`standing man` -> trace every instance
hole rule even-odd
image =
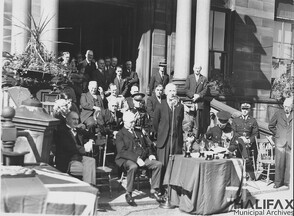
[[[107,78],[109,82],[109,83],[113,83],[113,81],[116,75],[115,73],[118,62],[118,58],[114,56],[111,59],[111,63],[110,67],[108,71],[108,76],[107,74],[108,78]]]
[[[204,135],[206,131],[203,115],[204,101],[204,96],[206,95],[207,91],[207,83],[208,81],[206,77],[201,74],[200,73],[202,69],[203,68],[199,65],[195,64],[193,68],[194,72],[194,74],[189,75],[187,78],[185,86],[186,96],[191,99],[192,99],[196,106],[196,110],[193,121],[193,131],[197,139],[201,135],[199,134]]]
[[[162,162],[164,167],[166,168],[169,158],[169,154],[182,154],[183,142],[183,135],[182,124],[184,116],[184,107],[178,100],[176,95],[177,93],[177,88],[175,84],[169,83],[166,87],[165,92],[166,96],[166,100],[163,100],[161,104],[156,107],[154,114],[153,122],[154,128],[158,135],[157,140],[157,151],[158,159]],[[170,149],[171,142],[172,140],[172,149]]]
[[[159,196],[159,192],[161,177],[162,163],[156,160],[155,154],[152,150],[151,146],[152,142],[145,137],[140,130],[134,130],[135,120],[135,114],[130,111],[126,111],[123,116],[124,127],[117,133],[116,137],[116,141],[117,155],[115,160],[117,165],[124,168],[127,172],[127,189],[125,197],[126,201],[131,205],[135,203],[132,196],[135,174],[138,168],[145,166],[152,171],[151,185],[150,196],[158,201],[162,201]]]
[[[81,75],[82,73],[83,77],[83,92],[86,92],[88,84],[88,83],[90,80],[91,76],[93,72],[96,68],[95,63],[93,59],[94,55],[92,50],[87,50],[86,54],[85,55],[86,58],[78,65],[78,69]]]
[[[92,80],[97,82],[98,86],[98,87],[102,87],[102,89],[106,92],[108,89],[109,84],[107,78],[105,70],[105,64],[104,59],[101,58],[100,57],[96,63],[96,70],[92,72],[91,79]]]
[[[78,114],[72,110],[66,117],[66,124],[62,125],[56,133],[56,139],[57,143],[56,148],[56,165],[59,170],[63,172],[67,172],[73,175],[79,176],[81,173],[83,177],[83,181],[88,182],[86,183],[96,184],[96,166],[95,159],[90,157],[85,156],[86,152],[90,152],[92,149],[94,136],[85,130],[78,128],[79,118]],[[84,145],[84,141],[87,137],[88,141]]]
[[[115,86],[116,84],[117,90],[116,94],[119,95],[125,96],[128,87],[127,86],[127,80],[125,79],[123,79],[122,72],[123,74],[123,70],[121,66],[117,66],[116,69],[116,76],[113,82],[114,84]]]
[[[139,86],[139,81],[138,74],[134,71],[132,69],[132,63],[131,61],[127,61],[125,64],[126,70],[124,70],[123,75],[123,77],[126,81],[127,85],[127,89],[124,95],[122,96],[127,97],[131,96],[130,95],[130,90],[133,85],[135,85]]]
[[[160,62],[159,65],[159,71],[153,74],[150,81],[149,86],[149,96],[152,95],[153,92],[155,87],[159,84],[162,84],[164,88],[169,82],[169,75],[166,74],[166,66],[167,66],[166,62]]]
[[[291,155],[291,150],[293,147],[292,139],[293,135],[293,127],[292,129],[293,121],[293,98],[286,98],[283,104],[284,109],[276,112],[270,121],[268,128],[273,134],[275,138],[275,175],[274,188],[278,188],[284,185],[289,187],[290,179]]]

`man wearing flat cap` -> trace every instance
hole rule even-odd
[[[232,124],[232,128],[234,132],[234,136],[233,139],[236,143],[235,148],[237,151],[237,157],[241,157],[247,160],[249,156],[249,152],[254,151],[254,158],[256,162],[257,154],[257,149],[255,141],[255,137],[259,137],[259,128],[256,119],[250,116],[249,114],[251,106],[249,103],[245,102],[242,103],[241,104],[241,114],[240,116],[233,119]],[[231,145],[231,150],[234,150],[232,146]]]
[[[159,71],[153,74],[150,81],[149,86],[149,96],[152,95],[153,92],[156,86],[158,86],[158,84],[162,84],[164,88],[169,82],[169,75],[166,74],[166,69],[167,65],[165,61],[161,61],[159,64]]]
[[[225,147],[224,145],[225,143],[229,145],[230,145],[231,139],[232,141],[233,133],[232,128],[230,123],[229,122],[230,117],[231,119],[231,115],[229,112],[225,111],[219,111],[217,114],[217,125],[209,129],[206,134],[206,138],[214,143],[218,143],[220,147]]]
[[[274,188],[278,188],[284,185],[289,187],[290,179],[291,152],[291,150],[293,147],[292,136],[293,138],[293,97],[291,98],[286,98],[283,104],[283,109],[276,112],[271,119],[268,126],[269,129],[273,134],[275,138],[275,173]]]

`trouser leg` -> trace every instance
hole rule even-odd
[[[87,156],[83,156],[82,162],[83,166],[83,181],[88,182],[86,183],[96,184],[96,162],[94,158],[88,157]]]
[[[147,168],[151,170],[152,170],[151,185],[151,189],[159,189],[161,184],[162,167],[163,165],[160,161],[154,160],[152,160],[146,159],[145,162]]]
[[[285,169],[284,180],[284,184],[289,186],[290,180],[290,172],[291,166],[290,168],[291,164],[291,149],[288,145],[286,148],[286,150],[285,157],[286,155],[285,164]]]
[[[134,162],[130,160],[127,160],[123,165],[124,167],[127,172],[127,192],[130,193],[133,191],[135,176],[135,174],[138,168],[138,165]]]
[[[284,180],[285,170],[286,155],[286,151],[285,148],[281,148],[277,147],[275,149],[275,185],[278,186],[282,186]]]

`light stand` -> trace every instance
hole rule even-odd
[[[170,147],[169,162],[171,164],[170,169],[168,180],[168,184],[167,199],[164,203],[161,203],[159,207],[166,209],[172,209],[176,207],[172,205],[171,205],[170,201],[171,191],[170,181],[171,177],[171,172],[173,168],[173,166],[174,158],[172,154],[173,141],[173,137],[174,119],[174,106],[173,104],[171,108],[172,110],[172,121],[171,128],[172,126],[171,133]]]

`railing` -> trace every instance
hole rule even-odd
[[[210,106],[214,109],[218,111],[224,110],[227,111],[231,114],[240,112],[240,111],[229,106],[217,100],[213,99],[212,100],[210,103]],[[272,134],[268,129],[268,124],[264,122],[257,120],[257,121],[259,128],[260,135],[263,137],[264,136],[272,135]]]

